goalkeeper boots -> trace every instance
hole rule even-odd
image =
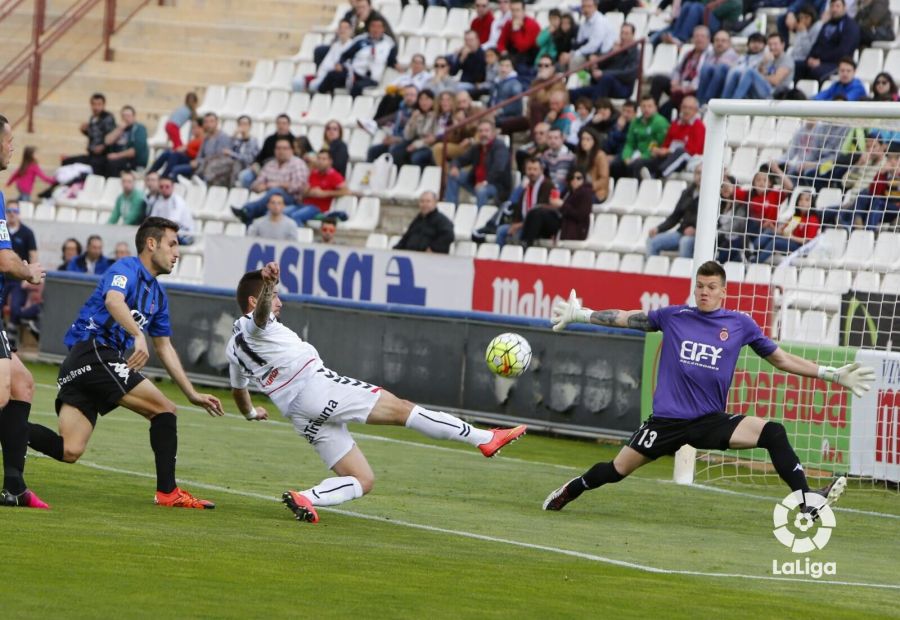
[[[48,509],[51,507],[44,502],[31,490],[26,490],[20,494],[16,495],[11,493],[4,488],[0,493],[0,506],[15,507],[23,507],[41,509]]]
[[[310,500],[296,491],[289,490],[283,493],[282,498],[283,503],[292,511],[298,521],[304,521],[316,524],[319,520],[318,514]]]
[[[153,502],[158,505],[172,507],[200,509],[214,509],[216,505],[212,502],[196,498],[186,491],[177,487],[170,493],[165,493],[157,491]]]
[[[490,458],[498,454],[501,448],[517,440],[526,433],[527,428],[526,425],[519,425],[515,427],[506,429],[495,428],[490,430],[493,436],[491,440],[478,446],[484,456]]]
[[[828,485],[820,489],[815,490],[810,492],[821,496],[825,498],[824,506],[831,506],[835,504],[843,494],[847,485],[847,479],[843,476],[839,476],[831,481]],[[819,518],[819,512],[820,508],[808,505],[804,508],[804,512],[811,514],[814,521]]]
[[[579,478],[574,478],[562,486],[550,493],[542,505],[542,509],[548,511],[560,511],[570,502],[578,497],[581,493],[572,493],[568,487]]]

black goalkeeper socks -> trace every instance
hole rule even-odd
[[[177,448],[177,418],[175,413],[160,413],[151,419],[150,432],[150,442],[155,455],[157,478],[157,490],[166,493],[171,493],[176,488],[175,471]]]
[[[28,423],[29,430],[28,445],[38,451],[59,461],[64,461],[63,438],[55,432],[48,428],[34,423]]]
[[[770,421],[765,424],[761,432],[757,443],[758,447],[764,448],[768,451],[773,465],[781,479],[794,491],[800,490],[805,494],[809,489],[802,465],[791,446],[784,428],[782,424]]]
[[[567,484],[566,488],[568,495],[572,500],[579,496],[586,490],[594,489],[608,483],[614,483],[620,481],[625,478],[615,468],[612,462],[605,462],[601,463],[597,463],[580,477],[574,479]]]
[[[21,494],[27,489],[24,479],[24,471],[29,432],[28,425],[28,417],[31,405],[23,401],[11,400],[0,412],[0,447],[2,447],[4,476],[3,481],[3,488],[15,495]]]

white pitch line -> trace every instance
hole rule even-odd
[[[841,581],[835,580],[821,580],[732,573],[720,573],[660,568],[578,551],[479,534],[462,530],[456,530],[341,509],[326,507],[318,509],[350,517],[363,519],[413,529],[506,545],[533,550],[568,556],[595,562],[656,574],[676,575],[700,577],[755,580],[836,585],[877,589],[900,590],[900,585]],[[279,501],[278,499],[261,493],[246,491],[190,480],[181,480],[186,484],[202,489],[268,501]],[[137,477],[155,479],[154,475],[101,465],[93,462],[79,461],[80,464],[93,469]]]
[[[359,439],[397,444],[411,447],[452,453],[458,455],[483,458],[478,452],[406,440],[354,432],[353,436]],[[684,485],[684,488],[710,492],[714,492],[768,502],[779,502],[780,498],[726,489],[700,484]],[[584,468],[504,456],[500,455],[494,459],[547,468],[551,468],[569,471],[582,471]],[[835,506],[831,509],[837,512],[849,513],[882,518],[900,520],[900,515]],[[672,480],[632,475],[628,478],[644,482],[670,484],[675,484]],[[268,424],[293,428],[292,423],[270,419],[255,424]],[[179,405],[180,409],[206,413],[204,409],[190,405]],[[224,417],[245,420],[242,415],[226,413]],[[55,389],[56,386],[40,383],[35,383],[35,387]],[[247,431],[251,428],[226,427],[232,430]],[[186,423],[187,426],[201,426],[197,424]],[[140,421],[139,417],[134,421]]]

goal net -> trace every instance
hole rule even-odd
[[[812,483],[840,472],[866,486],[896,489],[900,476],[900,152],[900,107],[897,103],[715,100],[709,106],[694,263],[715,259],[724,264],[728,278],[726,306],[750,313],[770,336],[786,350],[831,367],[859,361],[876,369],[876,383],[861,399],[831,383],[780,373],[747,349],[739,362],[729,397],[729,412],[754,415],[783,423]],[[682,482],[730,479],[752,482],[776,476],[764,449],[699,453],[688,447],[676,457],[675,480]]]

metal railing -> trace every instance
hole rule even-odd
[[[443,133],[442,140],[442,157],[441,192],[442,194],[446,184],[446,177],[449,166],[447,155],[448,138],[452,133],[492,115],[497,111],[538,91],[551,87],[561,81],[567,81],[571,75],[584,70],[589,70],[611,58],[626,52],[636,46],[640,46],[636,80],[638,93],[640,93],[643,77],[643,63],[646,46],[648,42],[646,38],[641,38],[621,48],[613,50],[564,73],[558,73],[552,78],[545,80],[514,96],[500,102],[446,128]]]
[[[0,94],[27,74],[26,100],[24,110],[20,115],[8,119],[14,126],[27,119],[27,131],[33,132],[34,108],[67,79],[98,51],[103,48],[103,58],[107,61],[112,60],[111,37],[128,22],[139,11],[154,0],[139,0],[120,22],[116,23],[117,0],[77,0],[47,25],[47,0],[34,0],[34,10],[32,16],[32,38],[0,71]],[[67,58],[75,64],[50,84],[42,83],[43,63],[46,55],[68,33],[85,18],[103,1],[103,19],[98,43],[74,58]],[[8,0],[0,5],[0,26],[22,4],[25,0]],[[156,0],[162,6],[165,0]]]

